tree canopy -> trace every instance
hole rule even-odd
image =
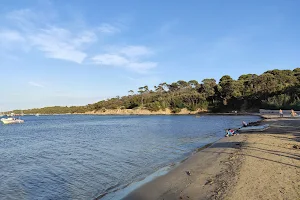
[[[112,98],[84,106],[76,106],[66,107],[56,106],[22,111],[26,114],[31,114],[35,113],[48,114],[79,113],[84,113],[88,111],[101,111],[105,112],[106,109],[135,109],[140,108],[152,111],[164,110],[167,108],[171,109],[174,113],[179,112],[182,108],[186,108],[192,111],[201,109],[218,112],[224,112],[233,110],[248,111],[254,111],[259,108],[294,109],[300,109],[300,67],[293,70],[280,70],[276,69],[267,71],[260,75],[252,74],[247,74],[241,75],[236,81],[228,75],[224,75],[217,84],[216,79],[210,78],[203,79],[200,83],[196,80],[185,81],[181,80],[171,83],[161,83],[154,87],[153,90],[146,85],[138,88],[136,91],[132,90],[127,91],[130,93],[126,96]],[[21,111],[12,111],[17,113]]]

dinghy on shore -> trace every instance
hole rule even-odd
[[[243,127],[237,130],[240,132],[254,132],[263,131],[269,128],[270,127],[269,124],[264,124],[266,125],[252,126]]]

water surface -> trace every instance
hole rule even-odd
[[[120,189],[133,182],[142,180],[149,175],[173,162],[180,161],[196,148],[215,141],[224,136],[224,129],[229,127],[234,128],[239,127],[242,121],[257,121],[260,117],[252,116],[203,116],[199,118],[192,116],[92,116],[70,115],[59,115],[55,116],[24,116],[25,124],[0,125],[0,200],[23,199],[30,200],[67,199],[93,199],[104,193],[109,193],[105,199],[121,199],[120,193],[111,193]]]

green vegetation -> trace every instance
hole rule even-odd
[[[257,111],[258,108],[287,109],[300,109],[300,67],[293,70],[273,70],[267,71],[260,75],[252,74],[241,75],[236,81],[228,75],[223,76],[218,83],[213,79],[205,79],[200,82],[193,80],[187,82],[182,80],[170,84],[162,83],[150,90],[147,86],[138,88],[137,92],[130,90],[127,96],[113,98],[84,106],[61,107],[57,106],[26,110],[23,112],[26,114],[34,113],[49,114],[77,113],[83,113],[89,111],[97,111],[104,112],[108,109],[135,109],[140,108],[147,109],[151,111],[165,110],[167,107],[175,113],[179,112],[183,108],[193,111],[200,109],[208,110],[214,112],[229,112],[233,110],[244,111]],[[21,111],[13,111],[18,114]]]

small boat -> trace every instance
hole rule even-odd
[[[24,123],[24,120],[13,118],[1,118],[1,122],[4,124],[11,124]]]
[[[10,114],[7,114],[8,117],[12,117],[16,115],[13,113]]]
[[[269,124],[264,124],[266,125],[255,126],[251,126],[243,127],[237,130],[240,132],[256,132],[263,131],[269,128],[270,127]]]
[[[38,117],[40,116],[38,112],[35,116]]]

